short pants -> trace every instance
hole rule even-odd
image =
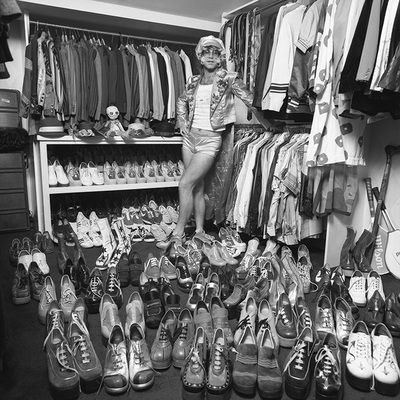
[[[199,153],[205,154],[215,158],[217,155],[221,146],[222,141],[221,134],[217,132],[196,128],[191,128],[190,132],[183,135],[183,144],[182,151],[188,151],[194,154]]]

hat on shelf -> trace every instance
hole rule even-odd
[[[48,136],[62,136],[65,134],[63,125],[62,124],[57,118],[53,117],[48,117],[43,119],[42,119],[39,124],[39,128],[38,133],[44,136],[50,135]]]
[[[156,124],[153,127],[154,130],[156,135],[168,137],[174,136],[175,132],[175,125],[166,121],[161,121]]]

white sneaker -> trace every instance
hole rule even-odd
[[[32,251],[32,261],[36,262],[39,267],[43,273],[44,275],[48,275],[50,272],[49,266],[47,262],[46,255],[36,248],[35,247]]]
[[[95,185],[104,185],[104,176],[99,170],[95,164],[91,161],[90,161],[87,166],[93,183]]]
[[[367,327],[364,321],[357,321],[349,336],[348,345],[346,356],[346,374],[348,383],[353,387],[359,390],[367,392],[371,390],[373,379],[373,368],[371,338]]]
[[[98,247],[102,246],[103,242],[101,236],[97,231],[91,230],[90,230],[88,234],[89,238],[92,242],[94,247]]]
[[[77,233],[88,233],[90,229],[90,222],[88,218],[80,211],[79,211],[77,215],[76,223],[77,225]]]
[[[146,182],[156,182],[156,177],[155,172],[153,167],[150,163],[149,161],[146,161],[143,167],[143,174],[146,179]]]
[[[164,205],[160,205],[158,209],[162,216],[162,221],[166,224],[170,224],[173,222],[172,219],[172,218],[166,207]]]
[[[98,219],[99,221],[97,214],[94,212],[96,211],[92,211],[89,216],[90,228],[90,230],[98,232],[100,232],[100,229],[98,225]]]
[[[137,179],[136,172],[134,167],[130,165],[129,167],[125,166],[125,177],[128,184],[130,184],[137,183]]]
[[[166,161],[163,161],[161,164],[161,171],[163,175],[166,182],[168,182],[175,181],[175,177],[172,170],[171,170]]]
[[[159,207],[157,204],[154,200],[150,200],[148,206],[148,207],[154,211],[158,211]]]
[[[160,165],[154,160],[152,160],[151,164],[154,170],[156,181],[157,182],[164,182],[165,180],[165,178],[163,174],[162,173]]]
[[[55,169],[54,164],[52,164],[49,160],[48,165],[48,175],[49,187],[57,187],[58,184],[57,177],[55,173]]]
[[[374,382],[376,392],[386,396],[397,396],[399,391],[400,371],[397,360],[392,336],[387,327],[382,323],[378,323],[371,333],[372,346],[373,350],[373,357],[372,362],[373,366]]]
[[[92,248],[94,247],[94,243],[93,242],[90,238],[88,233],[84,232],[78,230],[77,236],[78,238],[79,243],[82,248]]]
[[[80,178],[83,186],[91,186],[93,185],[93,181],[88,167],[86,163],[82,161],[79,167]]]
[[[157,224],[152,224],[150,229],[156,241],[163,241],[167,240],[167,236],[164,230]]]
[[[167,210],[171,218],[172,222],[177,223],[178,221],[178,216],[179,216],[177,211],[171,206],[167,206]]]
[[[349,293],[353,301],[356,305],[361,307],[365,307],[367,303],[366,294],[366,279],[363,274],[359,270],[355,270],[352,275],[350,279],[349,286]]]
[[[384,300],[386,297],[384,293],[382,280],[381,277],[377,271],[373,270],[368,273],[367,279],[366,277],[367,283],[367,297],[368,301],[370,300],[376,290],[378,290]]]
[[[28,250],[23,249],[19,252],[18,257],[18,264],[23,264],[26,270],[27,272],[29,267],[29,266],[32,261],[32,256],[28,251]]]
[[[146,183],[147,181],[145,176],[144,175],[143,171],[143,167],[140,165],[135,161],[133,164],[136,173],[137,183]]]
[[[58,185],[63,187],[68,186],[69,186],[69,181],[67,176],[63,168],[59,162],[58,160],[55,160],[54,164],[53,164],[56,177]]]

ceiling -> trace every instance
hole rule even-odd
[[[223,12],[230,11],[250,2],[247,0],[169,0],[165,1],[155,0],[97,0],[95,1],[133,7],[141,9],[148,10],[187,17],[195,18],[208,21],[221,22],[221,17]]]
[[[67,2],[63,0],[23,0],[18,1],[23,11],[29,13],[30,21],[39,21],[45,24],[54,24],[79,29],[93,30],[144,38],[195,44],[201,36],[218,33],[222,20],[222,14],[233,10],[245,4],[252,2],[251,0],[120,0],[71,0]],[[156,14],[157,23],[149,22]],[[187,22],[181,23],[186,17]],[[256,4],[260,0],[253,0]]]

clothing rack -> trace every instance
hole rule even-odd
[[[80,28],[63,25],[48,23],[37,21],[32,21],[31,19],[30,23],[37,26],[51,27],[69,30],[74,31],[80,31],[84,33],[94,33],[100,35],[104,35],[122,37],[141,40],[146,41],[177,44],[192,46],[196,46],[198,44],[196,43],[185,42],[162,39],[152,38],[132,35],[128,35],[119,33],[102,31],[83,28]]]

